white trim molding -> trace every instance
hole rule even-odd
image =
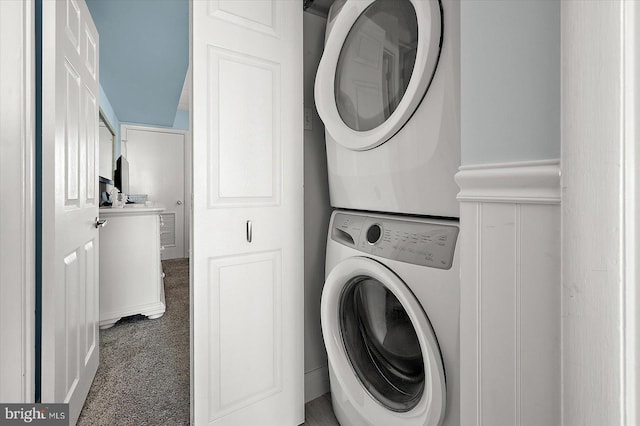
[[[640,8],[637,2],[620,0],[592,1],[567,0],[561,2],[562,76],[562,202],[562,376],[563,426],[615,425],[632,426],[640,425],[640,347],[638,333],[640,329],[639,264],[640,235],[638,225],[640,219],[638,129],[640,123],[638,82],[640,67],[638,51],[640,44]]]
[[[462,166],[456,177],[456,181],[461,189],[458,195],[458,201],[509,202],[544,204],[556,204],[560,202],[560,177],[559,160],[542,160],[526,162],[476,165],[470,166]]]
[[[455,177],[460,187],[461,259],[461,424],[468,425],[558,425],[561,418],[561,349],[560,194],[560,173],[559,160],[550,161],[513,163],[463,167]]]
[[[640,151],[638,144],[640,117],[640,83],[637,76],[640,65],[640,5],[636,2],[625,2],[623,6],[624,32],[624,85],[623,90],[624,102],[623,171],[624,186],[623,197],[624,227],[622,231],[624,256],[622,264],[623,268],[625,314],[624,323],[625,336],[624,373],[624,415],[628,425],[636,425],[640,423],[640,256],[640,192]]]
[[[0,1],[0,106],[0,192],[2,196],[2,208],[0,212],[0,303],[0,401],[4,403],[25,403],[34,401],[35,264],[35,225],[34,170],[35,141],[34,136],[34,4],[32,0],[24,1]]]

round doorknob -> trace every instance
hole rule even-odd
[[[183,204],[182,201],[178,200],[177,203],[177,205],[182,205]]]

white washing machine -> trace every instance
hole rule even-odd
[[[331,205],[342,208],[448,217],[459,217],[459,207],[455,197],[459,189],[453,179],[460,165],[460,129],[459,0],[337,0],[330,11],[324,51],[317,73],[315,85],[315,99],[318,112],[325,125]]]
[[[332,215],[327,242],[326,279],[322,295],[321,310],[322,329],[328,356],[333,407],[336,416],[342,426],[430,426],[435,425],[460,426],[459,303],[460,285],[457,249],[458,221],[432,220],[391,215],[369,214],[337,210]]]

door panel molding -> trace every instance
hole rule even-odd
[[[209,143],[209,208],[221,208],[250,206],[276,206],[280,204],[281,188],[281,133],[279,117],[281,113],[281,72],[279,64],[267,59],[246,54],[242,54],[213,46],[208,46],[208,61],[211,95],[209,99],[207,116],[211,118],[208,137]],[[241,81],[251,81],[252,91],[243,94],[234,89]],[[252,118],[243,126],[233,125],[233,116],[243,114]],[[226,82],[223,86],[216,83],[219,79]],[[262,167],[265,161],[271,161],[268,166]],[[265,173],[256,175],[256,171]]]
[[[257,253],[249,253],[209,258],[209,298],[211,307],[210,324],[211,335],[209,361],[214,369],[210,386],[209,420],[213,421],[241,408],[266,398],[282,390],[282,308],[281,304],[282,282],[282,254],[280,250]],[[229,326],[236,322],[237,333],[228,334]],[[264,322],[270,322],[269,333],[265,333]],[[253,295],[250,299],[246,299],[247,292]]]
[[[234,0],[209,0],[208,5],[208,12],[210,16],[240,27],[244,29],[265,34],[276,38],[280,38],[281,14],[279,4],[275,2],[268,3],[263,1],[253,1],[252,7],[248,10],[238,6],[238,2]]]

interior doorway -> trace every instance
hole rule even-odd
[[[196,117],[191,119],[195,143],[193,149],[193,215],[191,225],[190,293],[191,381],[191,421],[204,424],[223,418],[226,424],[252,424],[268,418],[278,424],[300,424],[303,420],[303,305],[303,181],[302,72],[302,9],[298,3],[277,0],[185,2],[193,10],[190,28],[193,47],[194,85],[203,89],[193,93]],[[69,31],[63,34],[66,25],[84,29],[74,18],[75,5],[85,9],[85,0],[44,2],[57,10],[42,18],[60,32],[60,37],[42,37],[54,43],[60,38],[80,39],[80,35]],[[63,389],[49,397],[48,401],[62,401],[74,383],[51,373],[47,378],[49,386]],[[156,13],[155,7],[176,2],[156,2],[134,22],[138,27]],[[149,2],[109,2],[86,0],[89,4],[150,6]],[[121,146],[116,146],[116,154],[121,164],[119,179],[127,174]],[[56,166],[53,155],[47,156],[57,174],[63,175],[64,166]],[[145,386],[150,393],[165,392],[161,384]],[[123,32],[125,17],[116,20],[118,33]],[[122,122],[157,124],[120,117]],[[122,67],[128,61],[102,61]],[[159,68],[144,74],[149,79],[160,72]],[[118,110],[117,96],[110,95],[114,109]],[[65,66],[64,58],[56,57],[56,65]],[[60,262],[55,265],[56,272],[65,272]],[[105,225],[101,219],[95,219],[94,227]],[[48,276],[42,287],[52,286]],[[144,30],[137,34],[140,39],[147,36]],[[127,395],[120,386],[113,391]],[[145,108],[133,108],[134,112],[146,112]],[[80,55],[87,49],[72,49]],[[46,212],[55,218],[56,209]],[[102,48],[106,38],[101,30]],[[121,47],[130,41],[120,40]],[[56,361],[64,365],[63,356]],[[43,89],[52,90],[44,82]]]
[[[99,33],[100,83],[100,104],[104,118],[114,130],[113,157],[113,174],[101,172],[101,206],[107,209],[114,188],[124,193],[127,203],[123,208],[110,207],[125,215],[103,214],[109,221],[101,231],[101,248],[100,274],[131,281],[123,290],[130,306],[121,309],[122,317],[113,325],[101,320],[100,340],[100,361],[96,375],[78,420],[78,424],[94,424],[97,419],[111,423],[188,424],[190,420],[190,347],[189,234],[191,165],[190,134],[189,0],[152,3],[133,0],[118,2],[85,0]],[[165,306],[161,314],[146,315],[144,299],[135,299],[133,292],[144,276],[138,269],[148,267],[136,261],[125,267],[128,258],[141,251],[155,251],[156,243],[160,250],[157,261],[162,284],[159,288],[159,302]],[[145,209],[164,208],[161,212],[151,212],[158,220],[157,241],[140,244],[140,233],[142,225],[126,225],[128,218],[142,221]],[[101,285],[101,301],[117,298]],[[114,232],[118,232],[120,250],[112,245]],[[108,262],[114,251],[120,256],[118,262]],[[117,319],[119,309],[112,304],[109,309]]]
[[[126,154],[130,167],[130,194],[140,194],[161,205],[166,209],[160,214],[160,235],[162,251],[160,256],[164,260],[188,257],[190,197],[186,197],[190,192],[190,178],[189,133],[182,130],[123,124],[121,133],[122,143],[126,143]]]

